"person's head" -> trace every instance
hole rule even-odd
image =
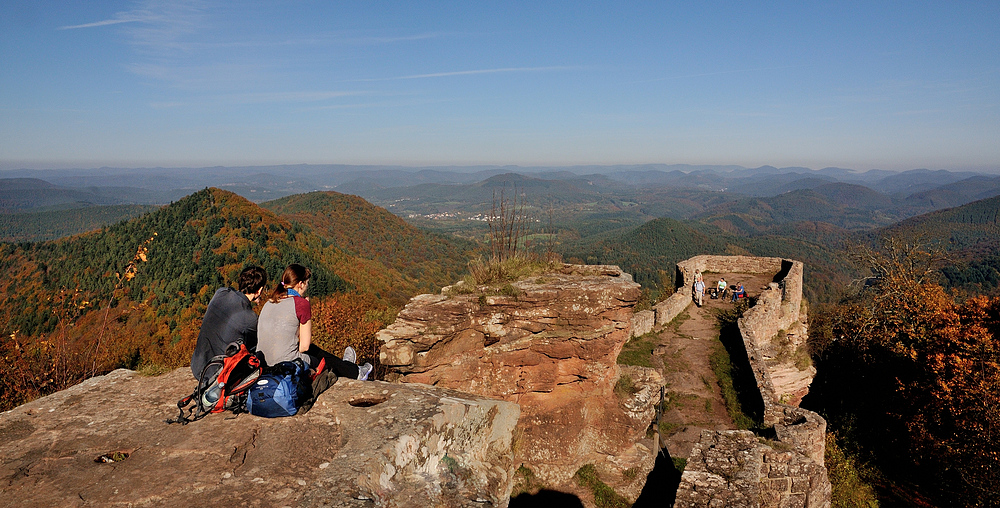
[[[311,272],[308,268],[298,264],[291,264],[286,267],[282,274],[277,286],[270,297],[270,301],[277,303],[281,299],[286,297],[289,289],[295,289],[300,295],[303,294],[308,285],[308,282],[311,276]]]
[[[243,269],[239,275],[238,280],[238,287],[239,291],[245,294],[252,301],[258,298],[267,282],[267,274],[264,268],[257,266],[250,266]]]

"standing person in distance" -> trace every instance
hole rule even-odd
[[[285,361],[292,361],[298,358],[302,359],[310,369],[315,370],[325,360],[325,368],[330,369],[338,376],[353,379],[366,380],[373,369],[370,363],[359,366],[354,363],[356,355],[352,347],[345,350],[344,360],[321,349],[310,341],[312,328],[310,303],[304,295],[307,291],[311,272],[308,268],[298,264],[290,264],[283,272],[277,286],[262,308],[258,324],[259,332],[258,350],[263,354],[267,365],[273,365]]]
[[[702,306],[706,287],[704,282],[702,278],[698,278],[695,282],[694,285],[695,301],[698,307]]]
[[[249,266],[242,270],[238,278],[238,289],[227,287],[219,288],[213,296],[206,310],[191,361],[191,370],[196,378],[200,378],[202,371],[213,357],[225,354],[228,344],[235,342],[242,342],[250,352],[256,350],[258,339],[257,330],[258,316],[253,310],[253,304],[258,301],[267,282],[267,273],[261,266]],[[212,374],[205,379],[215,379]]]

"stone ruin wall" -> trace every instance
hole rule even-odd
[[[773,338],[782,330],[797,329],[799,342],[805,342],[805,313],[802,302],[803,264],[798,261],[765,257],[704,255],[691,258],[677,264],[677,287],[688,287],[693,281],[695,272],[775,274],[775,280],[763,290],[755,303],[737,323],[764,407],[764,425],[773,426],[775,438],[773,443],[766,443],[748,431],[705,431],[689,457],[676,498],[675,507],[715,506],[780,507],[825,507],[830,505],[830,485],[824,463],[826,422],[819,414],[783,402],[791,391],[799,394],[796,404],[816,372],[813,367],[791,386],[775,387],[771,373],[788,368],[775,362]],[[687,291],[679,291],[655,307],[657,325],[667,324],[692,302]]]

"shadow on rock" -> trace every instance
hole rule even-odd
[[[681,478],[681,471],[677,470],[667,450],[665,448],[657,456],[653,470],[648,474],[646,482],[639,496],[632,508],[655,507],[664,507],[673,505]]]
[[[544,489],[533,495],[526,493],[521,494],[510,500],[509,508],[560,508],[564,507],[569,508],[584,508],[583,502],[576,496],[571,494],[550,490]]]

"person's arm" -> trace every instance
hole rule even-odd
[[[311,344],[311,319],[306,322],[300,324],[298,330],[299,348],[299,352],[302,353],[306,352],[309,348]]]

